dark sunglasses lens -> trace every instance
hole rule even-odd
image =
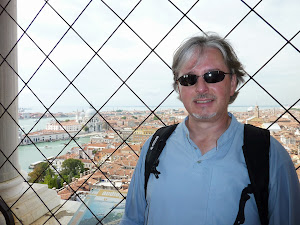
[[[178,81],[179,81],[181,85],[185,86],[189,86],[194,85],[197,81],[198,77],[195,75],[187,74],[189,75],[184,75],[179,78]]]
[[[213,71],[209,72],[205,74],[204,75],[204,80],[208,83],[215,83],[219,82],[223,80],[225,76],[224,72],[220,71]]]
[[[212,71],[204,74],[203,77],[205,81],[205,82],[210,83],[215,83],[219,82],[223,80],[225,76],[225,73],[221,71]],[[181,76],[178,80],[181,85],[186,86],[191,86],[197,83],[198,78],[199,76],[191,74],[188,74]]]

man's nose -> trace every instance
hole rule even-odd
[[[208,90],[208,85],[207,83],[202,76],[200,78],[199,76],[195,85],[196,89],[196,92],[201,93],[206,93]]]

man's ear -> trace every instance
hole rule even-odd
[[[179,84],[177,84],[177,88],[179,96],[178,97],[179,100],[181,100],[181,94],[179,86]]]

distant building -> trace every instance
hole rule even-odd
[[[277,132],[281,131],[281,130],[280,126],[276,123],[272,124],[273,123],[263,123],[261,127],[267,129],[267,127],[269,131],[273,132]]]
[[[131,141],[132,137],[131,139],[132,132],[133,134],[133,129],[131,128],[125,128],[121,130],[120,129],[120,133],[121,137],[125,140],[126,139],[129,141]]]
[[[102,129],[102,123],[100,118],[101,118],[97,111],[90,107],[86,112],[82,111],[83,112],[78,112],[77,110],[76,117],[76,122],[88,128],[88,132],[100,132]]]
[[[56,120],[51,120],[46,126],[46,130],[58,130],[70,132],[78,131],[82,129],[82,124],[81,124],[74,120],[64,121],[57,122]]]
[[[21,145],[26,145],[34,143],[45,142],[49,142],[61,140],[66,140],[70,138],[70,136],[75,136],[76,132],[72,132],[66,133],[65,131],[57,130],[42,130],[40,131],[32,132],[25,136],[25,134],[20,135],[21,143]]]
[[[262,119],[255,116],[248,118],[245,123],[248,124],[255,125],[253,126],[261,127],[263,123],[263,120]]]
[[[140,143],[144,142],[152,135],[153,135],[158,128],[159,127],[147,126],[141,126],[135,131],[131,137],[131,141],[136,143]]]
[[[259,106],[256,105],[254,111],[254,116],[258,118],[260,118],[259,110]]]

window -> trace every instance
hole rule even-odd
[[[296,21],[300,21],[299,12],[300,6],[298,1],[292,0],[274,3],[266,1],[188,1],[169,0],[113,1],[94,0],[88,1],[50,1],[18,1],[18,40],[15,46],[19,49],[19,66],[18,70],[19,88],[18,96],[19,108],[31,108],[40,114],[35,118],[51,116],[58,122],[57,116],[59,112],[68,113],[74,111],[85,123],[81,130],[67,135],[71,139],[66,143],[62,143],[56,157],[63,155],[72,147],[82,148],[82,143],[75,139],[88,123],[100,122],[102,129],[106,131],[110,130],[120,141],[106,157],[105,162],[92,162],[97,169],[89,175],[98,173],[109,182],[115,182],[112,177],[119,175],[112,158],[124,147],[128,147],[137,161],[140,152],[132,148],[128,142],[133,133],[142,134],[138,127],[150,124],[153,117],[158,118],[156,127],[169,124],[166,108],[183,108],[172,88],[172,74],[170,69],[173,52],[187,36],[212,30],[230,39],[246,69],[249,74],[244,85],[239,87],[240,93],[236,101],[230,108],[234,113],[243,107],[245,118],[249,108],[259,104],[259,110],[268,110],[261,115],[268,115],[270,124],[266,127],[271,129],[273,124],[279,124],[279,129],[285,129],[286,123],[295,133],[298,128],[300,119],[298,86],[299,82],[300,36]],[[139,115],[139,122],[125,140],[118,133],[122,124],[118,124],[118,118],[131,116],[126,115],[127,110]],[[292,153],[299,154],[299,136],[294,139],[288,139],[283,134],[277,138],[293,145],[287,147],[296,149]],[[113,209],[100,218],[92,216],[94,220],[105,224],[116,209],[118,205],[124,203],[124,197],[122,197]],[[31,126],[32,130],[43,129],[43,119],[37,119]],[[8,5],[1,5],[0,17],[7,13]],[[34,144],[35,150],[45,159],[43,149]],[[0,66],[4,65],[7,56],[0,55]],[[254,123],[263,123],[265,118],[251,121]],[[144,140],[142,136],[136,138],[141,144]],[[225,10],[229,16],[220,16]],[[1,105],[3,110],[7,111],[6,106]],[[82,108],[91,114],[81,112]],[[179,112],[178,117],[185,118]],[[95,129],[93,123],[90,132]],[[29,117],[25,110],[24,117]],[[27,135],[31,129],[24,131]],[[40,140],[46,141],[43,135]],[[145,130],[145,134],[153,133]],[[121,197],[126,195],[120,191]],[[126,175],[131,176],[131,172]]]

